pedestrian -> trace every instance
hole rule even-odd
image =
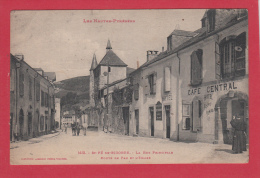
[[[76,126],[77,132],[77,136],[79,136],[80,130],[80,126],[77,122],[77,128]]]
[[[235,154],[240,153],[247,150],[246,147],[246,128],[247,126],[245,122],[241,117],[237,115],[238,116],[233,116],[233,118],[231,122],[230,122],[233,128],[234,128],[234,132],[232,146],[232,150],[233,150]]]

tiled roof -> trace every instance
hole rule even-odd
[[[196,33],[191,31],[177,30],[175,29],[169,36],[173,35],[178,36],[192,37],[196,35]]]
[[[100,65],[108,65],[109,63],[109,66],[125,66],[126,68],[127,64],[124,63],[112,50],[108,50],[108,51],[99,64]]]
[[[52,81],[56,81],[56,73],[54,72],[44,72],[44,76],[47,76],[48,78],[48,80]]]

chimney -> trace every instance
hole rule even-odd
[[[20,53],[16,53],[18,54],[15,54],[15,56],[19,61],[23,61],[24,59],[24,55]]]
[[[139,60],[137,60],[137,70],[139,67]]]
[[[147,53],[147,62],[153,59],[158,56],[158,53],[157,55],[158,51],[150,50],[148,50]]]

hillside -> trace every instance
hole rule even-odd
[[[89,76],[79,76],[81,77],[77,77],[64,80],[57,82],[54,83],[55,87],[55,95],[57,98],[61,98],[61,106],[63,111],[72,109],[74,110],[80,107],[81,106],[85,106],[89,101]]]

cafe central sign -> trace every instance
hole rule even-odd
[[[235,82],[230,82],[228,83],[218,84],[214,85],[210,85],[204,88],[205,87],[201,88],[200,87],[196,88],[190,89],[188,91],[188,95],[194,95],[203,93],[203,94],[207,93],[211,93],[220,91],[231,90],[237,89],[237,85],[236,87]],[[203,91],[203,89],[205,90],[207,91]]]

